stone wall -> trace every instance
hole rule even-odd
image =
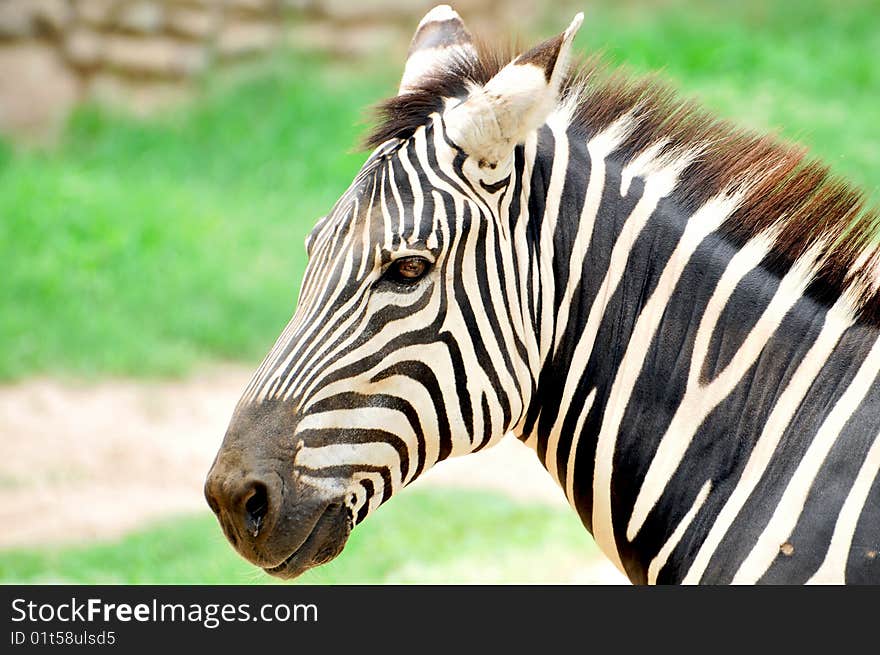
[[[324,51],[339,57],[356,57],[386,49],[402,53],[420,17],[439,0],[0,0],[0,131],[18,136],[47,138],[54,134],[72,107],[86,99],[122,105],[143,114],[188,96],[191,80],[209,68],[226,66],[246,58],[253,58],[281,45]],[[497,0],[462,0],[454,5],[476,31],[492,31],[515,20],[521,24],[528,3]]]

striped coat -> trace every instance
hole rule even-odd
[[[489,447],[510,431],[533,448],[607,556],[635,582],[879,582],[880,576],[880,261],[876,212],[864,211],[860,195],[794,148],[735,128],[678,99],[660,84],[606,72],[595,58],[572,66],[569,53],[581,16],[563,33],[514,58],[478,49],[455,11],[444,5],[429,12],[415,34],[398,95],[382,105],[379,124],[367,141],[375,149],[352,185],[306,240],[310,257],[296,313],[243,394],[206,484],[206,496],[231,542],[244,557],[273,574],[290,578],[339,554],[352,528],[401,488],[442,459]]]

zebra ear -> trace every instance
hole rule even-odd
[[[469,155],[477,160],[480,168],[496,168],[498,163],[510,157],[516,145],[523,142],[528,134],[542,126],[558,103],[561,85],[566,73],[571,44],[583,20],[583,13],[578,13],[564,33],[541,44],[514,59],[481,88],[477,88],[465,101],[448,109],[443,115],[449,138]]]
[[[471,36],[459,15],[448,5],[439,5],[428,12],[419,24],[411,43],[405,68],[400,85],[399,94],[406,93],[418,87],[420,81],[434,73],[441,71],[457,58],[466,57],[477,57]]]

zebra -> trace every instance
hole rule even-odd
[[[291,578],[340,554],[353,527],[437,462],[490,447],[509,432],[535,451],[605,555],[634,583],[876,583],[880,581],[880,252],[876,237],[880,219],[859,194],[798,147],[739,129],[675,95],[664,83],[610,70],[596,57],[575,61],[570,50],[584,16],[579,13],[564,32],[517,56],[477,44],[454,9],[442,4],[425,15],[414,34],[397,95],[380,104],[378,124],[365,143],[374,150],[347,190],[305,239],[309,259],[295,313],[245,389],[206,481],[205,494],[228,539],[243,557],[276,577]]]

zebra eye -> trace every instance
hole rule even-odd
[[[386,275],[396,282],[405,283],[412,283],[422,278],[429,269],[430,263],[427,259],[417,256],[411,256],[399,259],[392,263]]]

